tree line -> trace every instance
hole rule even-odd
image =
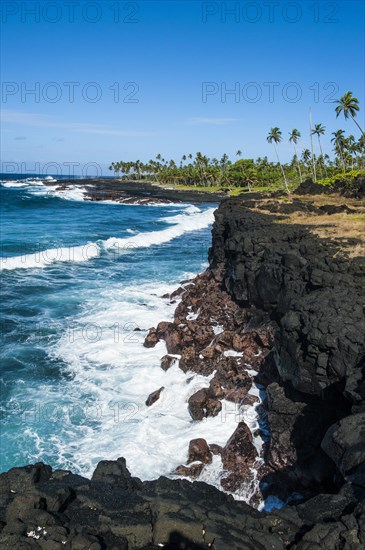
[[[279,185],[281,181],[289,192],[289,185],[298,183],[309,177],[315,181],[332,176],[337,173],[355,169],[365,169],[365,135],[355,117],[359,111],[359,100],[350,92],[346,92],[336,103],[335,111],[338,118],[342,113],[346,119],[352,119],[362,134],[358,140],[351,134],[346,137],[343,129],[332,132],[332,139],[334,158],[323,152],[321,138],[326,132],[325,126],[319,122],[310,127],[311,149],[306,148],[298,153],[302,133],[296,127],[288,133],[288,141],[293,145],[293,156],[290,163],[280,163],[279,146],[283,139],[283,134],[279,127],[271,127],[266,140],[274,146],[277,162],[270,162],[266,156],[255,159],[243,159],[241,150],[237,150],[235,161],[231,160],[227,154],[223,154],[221,158],[209,158],[200,152],[184,154],[178,163],[173,160],[166,160],[160,154],[146,163],[139,160],[112,162],[109,168],[118,177],[137,180],[152,181],[163,184],[175,184],[179,185],[213,187],[217,186],[230,188],[235,187],[247,187],[250,191],[256,184],[264,187]],[[318,143],[315,147],[313,140]]]

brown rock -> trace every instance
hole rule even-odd
[[[259,402],[259,401],[258,397],[253,395],[247,394],[243,399],[243,400],[242,404],[247,405],[252,405]]]
[[[215,444],[211,444],[210,443],[209,448],[213,455],[219,455],[221,454],[223,449],[220,445]]]
[[[243,387],[234,389],[227,390],[227,392],[225,398],[229,401],[233,403],[239,404],[240,406],[246,403],[247,393],[247,389]]]
[[[159,336],[165,340],[168,353],[173,354],[177,354],[181,353],[181,333],[177,325],[173,323],[163,323],[165,324],[160,323],[157,330]]]
[[[161,362],[161,368],[165,371],[167,371],[172,365],[176,359],[176,358],[169,355],[166,355],[162,357]]]
[[[256,329],[256,337],[259,344],[266,348],[267,348],[271,349],[274,344],[275,332],[275,328],[276,328],[273,323],[270,323]]]
[[[156,331],[159,339],[163,339],[170,326],[173,323],[163,321],[158,324]]]
[[[178,289],[171,293],[170,297],[173,298],[181,295],[185,290],[183,287],[179,287]]]
[[[232,345],[234,350],[240,352],[242,351],[245,352],[245,355],[250,356],[257,354],[260,350],[255,338],[255,333],[244,333],[242,334],[234,334],[232,341]]]
[[[154,404],[160,397],[161,392],[164,390],[164,387],[161,387],[160,389],[153,392],[149,395],[145,403],[147,405],[145,406],[150,406]]]
[[[221,412],[222,408],[222,402],[216,399],[209,399],[207,402],[206,411],[206,416],[208,417],[210,416],[214,417],[218,415]]]
[[[149,331],[149,333],[145,339],[143,346],[147,348],[151,348],[153,347],[158,343],[159,339],[157,335],[156,329],[153,326]]]
[[[208,398],[208,390],[205,388],[198,391],[189,398],[188,403],[188,409],[191,416],[194,420],[202,420],[206,415],[206,411],[205,409]]]
[[[209,389],[205,388],[200,390],[191,396],[188,401],[188,409],[191,416],[194,420],[201,420],[205,417],[213,416],[217,416],[222,409],[222,403],[217,399],[211,399],[209,396]]]
[[[208,359],[212,359],[213,358],[215,354],[215,350],[214,346],[209,346],[205,348],[200,352],[203,357]]]
[[[196,352],[195,347],[191,346],[187,347],[184,347],[182,351],[179,366],[185,373],[189,370],[193,370],[196,360]]]
[[[210,381],[209,388],[209,395],[212,397],[218,398],[222,398],[225,396],[226,392],[224,388],[222,388],[221,384],[217,378],[213,377],[214,378]]]
[[[232,343],[234,335],[234,332],[225,330],[220,334],[216,337],[215,342],[218,344],[223,345],[226,349],[230,349],[232,347]]]
[[[197,438],[190,441],[189,445],[188,458],[188,463],[199,461],[205,464],[210,464],[212,461],[212,454],[205,439],[201,438]]]
[[[203,463],[199,463],[191,466],[187,466],[181,465],[176,468],[175,472],[180,475],[193,478],[197,478],[199,476],[203,469],[205,465]]]
[[[198,324],[194,334],[194,340],[199,347],[199,349],[201,349],[211,342],[214,337],[214,332],[211,326],[210,325],[206,326],[202,326]]]
[[[245,477],[250,475],[250,468],[253,464],[257,456],[257,452],[252,442],[252,435],[250,430],[243,420],[238,425],[235,431],[229,439],[222,451],[222,462],[224,469],[241,477]]]

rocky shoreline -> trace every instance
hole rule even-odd
[[[41,464],[13,469],[1,475],[0,548],[92,549],[103,550],[169,548],[226,550],[237,549],[365,549],[365,276],[363,219],[365,208],[363,199],[296,197],[231,199],[223,202],[216,212],[208,270],[164,299],[177,302],[174,320],[151,329],[144,343],[147,348],[164,339],[168,354],[161,358],[162,369],[179,368],[188,373],[207,376],[206,388],[193,392],[186,405],[194,422],[202,422],[202,437],[191,441],[186,453],[187,462],[177,467],[177,473],[196,480],[217,456],[222,463],[221,488],[229,492],[245,491],[252,507],[204,483],[162,478],[152,482],[142,482],[129,474],[124,459],[100,462],[91,480]],[[204,439],[204,418],[224,414],[227,402],[239,413],[234,433],[228,433],[225,447]],[[292,504],[270,513],[255,511],[260,499],[273,495]],[[146,406],[153,406],[165,389],[159,388],[147,398]],[[247,411],[255,411],[257,424],[249,426]],[[301,501],[291,498],[299,493]]]
[[[226,197],[226,192],[217,193],[197,191],[193,189],[187,190],[166,187],[146,182],[126,181],[118,179],[106,178],[90,178],[86,179],[58,180],[56,191],[61,192],[73,189],[81,189],[84,193],[84,200],[97,202],[104,201],[111,201],[123,204],[137,204],[142,205],[165,204],[181,202],[196,203],[213,203],[217,204]],[[44,182],[45,185],[54,186],[53,182]]]
[[[209,269],[180,290],[182,298],[172,323],[162,322],[150,331],[144,345],[150,347],[163,338],[169,355],[162,358],[162,368],[166,369],[178,355],[181,370],[211,377],[205,389],[201,389],[191,396],[187,404],[192,419],[196,421],[221,414],[224,400],[234,402],[240,412],[259,401],[250,391],[254,386],[266,389],[266,399],[255,407],[260,425],[269,424],[270,437],[260,428],[253,433],[242,420],[223,448],[218,449],[214,442],[200,441],[204,459],[192,466],[180,465],[178,473],[196,478],[211,459],[211,453],[220,454],[222,461],[222,488],[234,492],[254,477],[257,483],[257,490],[265,496],[272,493],[285,501],[295,492],[306,499],[323,491],[337,491],[348,472],[337,464],[340,453],[336,433],[344,431],[347,423],[360,433],[356,446],[362,443],[361,456],[365,460],[364,383],[365,352],[364,287],[365,272],[363,255],[349,259],[339,254],[342,243],[318,237],[299,225],[284,223],[286,214],[301,211],[315,222],[325,212],[342,212],[353,211],[346,205],[316,205],[310,202],[269,200],[262,201],[233,199],[222,204],[216,213]],[[254,494],[249,504],[254,504],[259,495]],[[261,439],[261,445],[254,444],[255,437]]]

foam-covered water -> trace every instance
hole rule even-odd
[[[187,400],[196,391],[208,385],[210,379],[178,369],[178,355],[174,365],[166,372],[160,368],[160,359],[167,352],[163,341],[151,350],[142,345],[148,330],[162,320],[171,320],[176,306],[162,296],[173,291],[181,281],[193,276],[205,268],[214,208],[209,205],[167,205],[158,207],[85,202],[79,188],[63,192],[36,179],[2,183],[1,189],[2,249],[1,267],[3,310],[2,340],[3,344],[0,379],[2,422],[2,470],[38,460],[90,476],[99,460],[124,456],[133,475],[146,479],[172,474],[178,465],[186,463],[189,440],[199,437],[223,446],[243,418],[254,433],[259,426],[255,405],[237,410],[237,406],[224,400],[221,415],[194,423],[188,413]],[[215,457],[212,464],[204,468],[200,479],[219,487],[223,472],[220,457]],[[144,405],[147,395],[164,386],[159,400],[151,408]],[[253,486],[237,497],[249,500]],[[261,399],[260,389],[253,386],[250,392]],[[261,451],[262,441],[256,436],[253,443]]]
[[[179,281],[194,275],[204,267],[213,216],[212,206],[170,205],[161,207],[100,204],[80,200],[81,196],[63,195],[36,179],[4,182],[1,187],[3,336],[1,381],[2,433],[2,470],[36,460],[43,460],[57,467],[67,467],[89,476],[99,459],[125,456],[133,473],[147,479],[173,470],[179,460],[184,461],[189,440],[198,431],[188,414],[185,399],[207,380],[196,377],[188,383],[185,374],[176,366],[165,372],[160,368],[160,358],[165,352],[163,343],[148,351],[142,344],[148,329],[163,319],[171,319],[175,306],[161,296],[177,288]],[[166,388],[157,404],[150,409],[144,405],[149,393],[162,385]]]

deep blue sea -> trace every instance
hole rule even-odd
[[[0,174],[1,276],[1,333],[0,408],[1,412],[0,471],[40,461],[90,477],[99,460],[125,457],[131,474],[146,480],[165,475],[173,477],[176,466],[186,463],[190,439],[204,437],[208,442],[224,446],[240,421],[244,420],[254,435],[253,442],[261,453],[263,441],[257,434],[259,419],[256,405],[240,407],[223,399],[221,414],[195,423],[190,417],[187,405],[188,398],[197,391],[208,386],[210,378],[190,372],[184,373],[178,366],[178,355],[174,365],[165,372],[160,366],[161,358],[167,351],[163,341],[151,350],[142,346],[149,329],[162,320],[172,320],[176,305],[165,296],[180,286],[180,282],[193,277],[206,268],[215,207],[211,205],[175,204],[148,206],[84,201],[84,188],[75,185],[61,192],[56,181],[20,176],[1,180]],[[225,475],[220,456],[214,456],[212,464],[206,466],[198,478],[221,489],[220,480]],[[235,498],[247,501],[260,489],[254,468],[252,478],[235,493]],[[151,408],[144,405],[148,394],[164,386],[159,400]],[[275,497],[270,497],[259,506],[268,510],[284,504]],[[265,393],[254,383],[250,391],[261,403]],[[216,335],[224,328],[216,326]],[[192,311],[188,318],[197,318]]]
[[[2,350],[0,379],[2,423],[1,444],[1,470],[38,461],[90,475],[99,460],[124,456],[133,474],[148,479],[168,473],[185,460],[189,441],[200,431],[187,412],[186,398],[199,387],[207,385],[206,379],[198,376],[191,380],[177,367],[165,372],[160,368],[160,359],[166,352],[163,342],[150,351],[142,345],[148,329],[162,320],[171,320],[175,306],[162,296],[178,287],[180,281],[193,276],[205,268],[214,208],[210,205],[192,205],[138,206],[83,201],[82,190],[76,188],[62,192],[35,179],[22,181],[13,176],[13,180],[0,183],[1,205],[1,246]],[[146,397],[161,386],[169,389],[152,409],[145,406]],[[223,441],[227,434],[227,428],[216,438]]]

